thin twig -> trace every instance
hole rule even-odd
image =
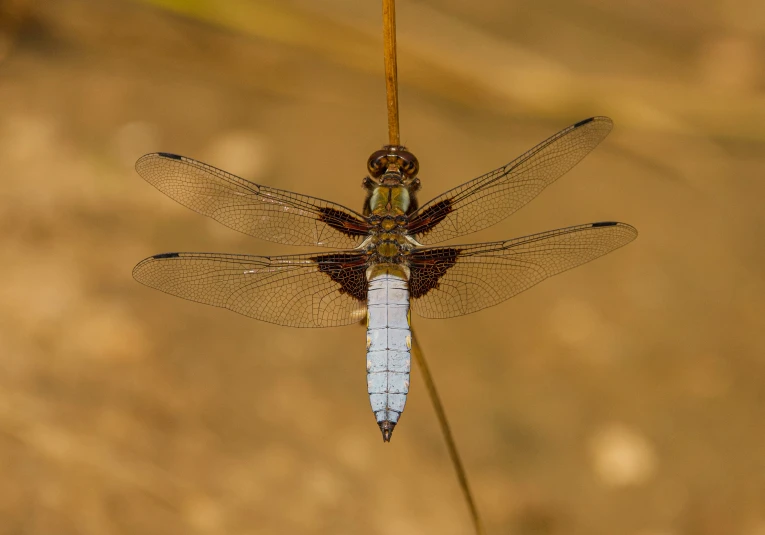
[[[468,483],[467,476],[463,466],[446,417],[445,411],[438,395],[436,387],[428,366],[423,352],[412,329],[412,352],[421,371],[438,419],[443,436],[462,491],[468,506],[474,526],[477,535],[485,535],[479,514]],[[400,145],[399,124],[397,70],[395,4],[395,0],[383,0],[383,23],[384,55],[387,99],[389,142],[390,145]]]
[[[485,533],[474,499],[469,486],[466,472],[462,463],[447,420],[445,411],[437,392],[436,387],[425,358],[424,354],[412,328],[412,352],[421,371],[438,419],[442,433],[444,437],[451,460],[457,474],[460,486],[469,509],[474,526],[477,535],[484,535]]]
[[[399,145],[400,140],[399,127],[398,95],[397,72],[396,37],[395,0],[383,0],[383,24],[384,56],[387,100],[389,143],[391,145]]]

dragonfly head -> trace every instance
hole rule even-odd
[[[381,184],[390,185],[401,185],[408,186],[415,181],[419,168],[419,163],[416,157],[403,146],[395,145],[386,145],[380,150],[376,151],[369,157],[367,167],[371,178]]]

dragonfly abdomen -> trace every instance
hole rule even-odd
[[[408,278],[403,268],[392,264],[374,266],[368,273],[369,287],[368,294],[367,373],[368,391],[372,409],[382,432],[384,441],[389,441],[392,432],[404,408],[409,387],[411,336],[409,321],[409,301]]]

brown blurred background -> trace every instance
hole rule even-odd
[[[423,383],[415,370],[408,408],[389,445],[383,445],[366,396],[363,328],[296,330],[265,324],[149,290],[131,280],[131,267],[149,254],[176,250],[268,254],[304,251],[247,238],[176,204],[139,179],[132,166],[142,153],[161,150],[186,154],[256,181],[360,207],[366,157],[386,142],[379,1],[329,0],[5,0],[0,7],[0,534],[468,534],[471,528]],[[605,0],[476,1],[398,1],[402,140],[420,157],[424,200],[506,162],[572,122],[597,114],[612,116],[617,128],[591,156],[513,218],[463,241],[502,239],[579,223],[613,219],[633,223],[641,233],[637,241],[601,260],[556,277],[498,307],[459,319],[414,320],[445,402],[489,532],[528,535],[765,535],[765,253],[765,4],[759,0],[609,2]]]

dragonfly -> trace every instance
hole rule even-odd
[[[452,318],[495,306],[552,276],[609,253],[635,239],[638,231],[628,224],[611,221],[589,223],[507,240],[459,245],[434,245],[488,228],[517,211],[584,158],[608,135],[614,125],[608,117],[587,118],[566,128],[505,165],[454,188],[421,205],[416,197],[421,187],[418,159],[403,145],[387,145],[370,155],[362,184],[366,195],[361,213],[326,200],[257,184],[190,158],[160,151],[139,158],[135,168],[142,178],[174,200],[233,229],[260,239],[288,245],[324,247],[330,251],[280,256],[183,252],[156,254],[136,264],[133,277],[145,285],[185,299],[224,308],[261,321],[292,327],[334,327],[366,322],[366,363],[369,400],[384,442],[388,442],[406,404],[410,384],[411,310],[425,318]]]

